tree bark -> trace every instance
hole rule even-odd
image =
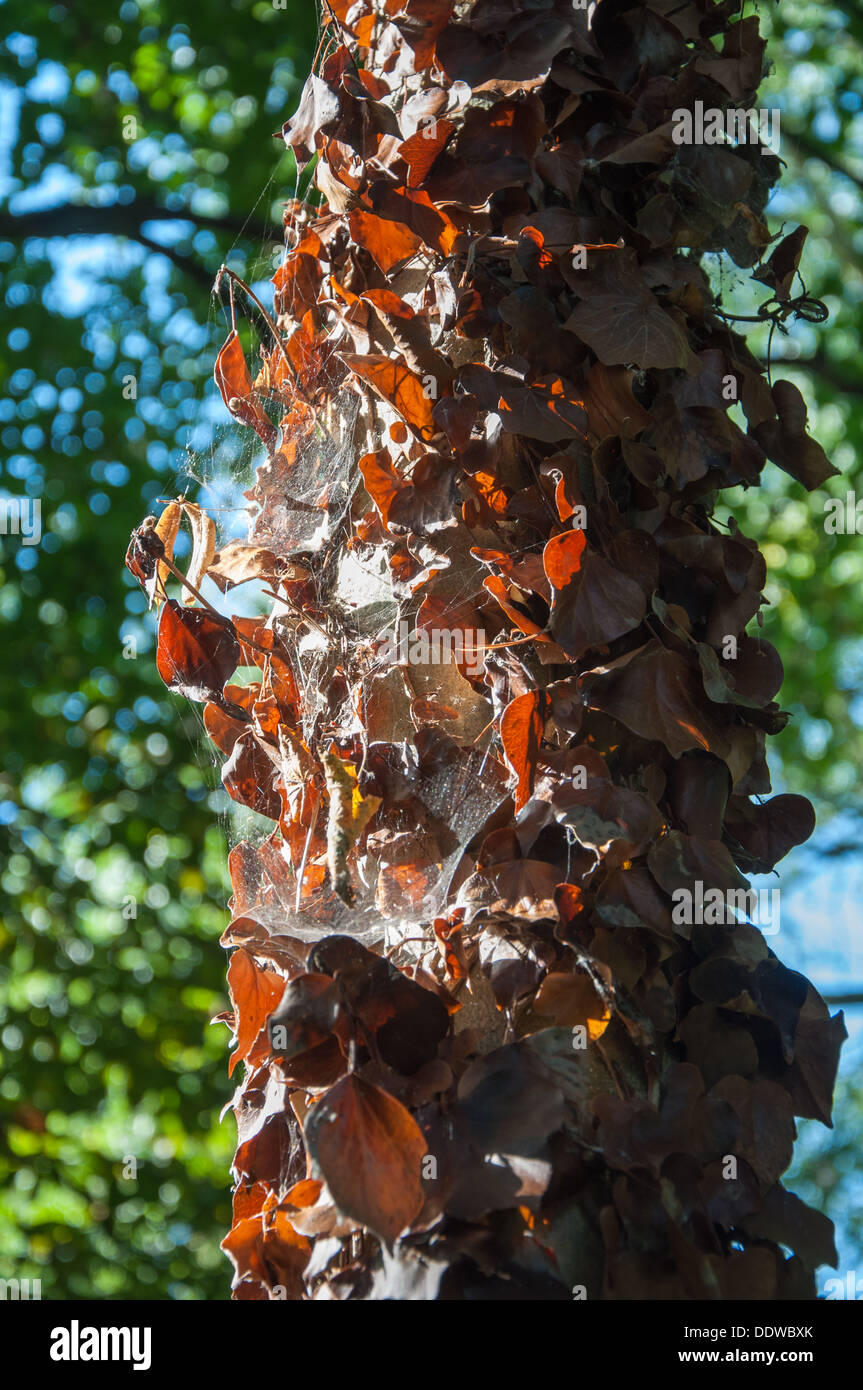
[[[779,320],[807,303],[793,285],[806,230],[775,242],[762,217],[781,162],[760,143],[676,143],[682,113],[752,109],[765,58],[756,20],[709,0],[576,7],[566,2],[332,1],[324,59],[283,134],[302,167],[316,154],[321,208],[296,209],[289,251],[276,279],[276,332],[254,386],[232,337],[215,371],[228,407],[270,446],[251,492],[253,562],[278,596],[267,620],[234,624],[259,683],[227,686],[211,643],[206,726],[224,753],[227,790],[277,823],[268,839],[232,850],[231,1017],[247,1076],[237,1092],[236,1221],[227,1241],[237,1298],[812,1298],[815,1267],[834,1258],[831,1223],[782,1188],[799,1115],[828,1120],[842,1026],[804,978],[781,965],[768,939],[781,925],[777,899],[740,897],[813,827],[807,800],[770,794],[764,740],[782,728],[780,658],[758,632],[766,569],[755,542],[718,514],[722,488],[757,485],[768,458],[812,490],[834,471],[805,430],[805,405],[789,382],[772,384],[724,313],[700,259],[709,250],[753,270],[752,316],[762,300]],[[160,669],[189,691],[171,610],[160,621]]]

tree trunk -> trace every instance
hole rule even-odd
[[[303,169],[312,161],[321,206],[290,204],[273,317],[255,382],[233,332],[215,368],[226,404],[268,447],[250,492],[251,538],[210,555],[202,518],[193,584],[207,571],[223,590],[257,575],[275,596],[268,619],[230,621],[169,599],[161,606],[159,664],[169,684],[202,701],[230,795],[268,817],[273,832],[232,849],[233,921],[225,934],[240,1085],[234,1228],[226,1240],[237,1298],[801,1299],[814,1296],[814,1268],[835,1259],[831,1223],[781,1187],[800,1115],[828,1121],[842,1026],[803,977],[781,965],[766,940],[780,928],[778,886],[753,898],[745,874],[764,873],[813,830],[808,801],[770,792],[764,739],[782,728],[780,658],[758,633],[766,567],[756,544],[717,512],[721,489],[757,485],[768,458],[811,490],[834,471],[806,431],[806,407],[793,384],[769,380],[722,308],[700,258],[711,251],[754,273],[745,313],[774,319],[820,311],[795,280],[805,229],[772,243],[762,213],[779,168],[774,126],[751,111],[765,60],[757,22],[710,0],[605,1],[587,9],[562,0],[335,0],[325,7],[322,59],[283,135]],[[139,535],[131,560],[160,601],[172,522]],[[258,667],[253,684],[228,683],[238,663]]]

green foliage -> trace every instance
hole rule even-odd
[[[775,333],[772,342],[773,375],[795,381],[808,403],[812,430],[842,474],[810,497],[778,469],[768,467],[759,496],[727,496],[744,530],[762,540],[769,573],[767,614],[763,633],[779,648],[787,674],[780,699],[794,717],[773,747],[773,765],[792,791],[803,791],[814,800],[822,823],[836,810],[859,816],[858,771],[863,756],[863,709],[854,697],[863,671],[863,546],[859,535],[826,535],[824,506],[828,496],[844,498],[850,489],[863,499],[863,344],[860,329],[863,294],[863,15],[851,5],[826,6],[806,0],[784,0],[780,6],[765,6],[761,24],[775,68],[759,95],[764,105],[781,107],[781,157],[789,165],[768,210],[773,231],[803,223],[811,229],[800,267],[808,290],[831,310],[823,327],[797,320],[787,336]],[[751,314],[769,290],[754,298],[749,281],[744,295],[736,294],[726,302],[732,311]],[[750,343],[766,355],[769,335],[765,328]]]
[[[0,965],[0,1106],[6,1151],[0,1157],[0,1276],[41,1277],[43,1297],[226,1297],[229,1272],[217,1244],[230,1223],[229,1166],[235,1123],[217,1118],[226,1094],[226,1030],[207,1021],[227,1003],[219,936],[225,924],[226,842],[215,817],[224,797],[196,715],[161,685],[152,660],[152,621],[121,561],[131,531],[156,497],[172,494],[193,426],[203,417],[222,326],[210,312],[209,284],[227,253],[239,271],[260,254],[265,230],[279,243],[281,203],[293,193],[294,165],[270,137],[292,106],[313,53],[314,8],[299,1],[287,12],[262,4],[190,5],[187,25],[174,23],[176,7],[163,4],[6,5],[0,75],[22,97],[11,188],[0,216],[0,252],[6,308],[0,350],[3,492],[42,498],[43,543],[28,547],[12,534],[0,539],[0,613],[6,657],[0,672],[0,819],[6,827]],[[48,190],[39,210],[15,195],[43,179]],[[130,114],[138,120],[138,141],[124,142],[121,122]],[[174,265],[151,250],[166,227]],[[15,111],[10,86],[4,86],[5,112]]]

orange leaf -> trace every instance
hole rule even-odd
[[[572,530],[551,538],[546,545],[543,554],[543,563],[546,575],[553,588],[557,590],[563,590],[580,569],[582,557],[586,542],[586,536],[584,530]]]
[[[584,973],[556,972],[546,976],[536,996],[535,1007],[537,1013],[552,1018],[556,1025],[569,1027],[582,1026],[586,1028],[589,1040],[593,1041],[602,1035],[610,1020],[610,1012],[590,978]]]
[[[403,300],[389,289],[374,287],[363,291],[362,298],[370,302],[388,316],[410,320],[416,317],[413,309]]]
[[[268,448],[273,448],[278,432],[268,418],[260,403],[254,395],[254,388],[236,330],[232,329],[216,360],[214,367],[214,378],[227,408],[235,418],[255,429]]]
[[[294,1230],[287,1215],[276,1209],[270,1221],[264,1212],[238,1220],[229,1234],[221,1243],[221,1248],[227,1253],[235,1267],[234,1287],[245,1278],[252,1277],[271,1289],[281,1286],[292,1301],[302,1298],[302,1274],[311,1252],[311,1243]]]
[[[436,205],[424,190],[398,189],[389,184],[377,183],[372,189],[375,211],[392,224],[396,225],[421,239],[423,243],[444,256],[449,256],[460,231],[446,213]]]
[[[577,917],[584,911],[585,906],[581,888],[573,884],[566,883],[558,885],[555,891],[555,903],[557,908],[564,934],[561,939],[567,939],[567,934],[572,931]]]
[[[359,467],[366,490],[377,508],[386,527],[388,523],[388,514],[395,497],[407,486],[394,467],[387,449],[383,449],[364,455],[359,462]]]
[[[420,237],[416,236],[404,224],[391,221],[361,210],[355,210],[349,215],[350,238],[368,252],[385,274],[401,261],[407,260],[414,255],[422,244]]]
[[[405,45],[414,51],[414,71],[419,72],[431,65],[435,52],[436,41],[448,23],[454,7],[452,0],[399,0],[385,0],[384,8],[387,15],[393,16]]]
[[[401,359],[394,359],[378,354],[363,355],[347,353],[339,353],[343,362],[394,408],[419,438],[428,443],[438,431],[432,413],[432,400],[424,392],[422,379],[409,369]]]
[[[403,915],[406,907],[418,909],[439,876],[440,866],[427,860],[421,860],[415,863],[383,865],[379,873],[376,891],[376,904],[384,916]]]
[[[283,263],[278,266],[272,278],[275,289],[275,306],[278,314],[287,313],[297,320],[315,303],[322,274],[320,259],[323,247],[319,237],[313,232],[307,235],[287,255]]]
[[[265,1202],[270,1194],[268,1186],[264,1181],[257,1181],[252,1184],[243,1184],[236,1189],[233,1195],[233,1212],[234,1224],[258,1216],[261,1212]]]
[[[261,1213],[238,1220],[229,1233],[221,1242],[220,1248],[226,1252],[234,1265],[236,1282],[250,1275],[264,1282],[265,1273],[260,1256],[260,1246],[262,1239],[262,1218]]]
[[[501,485],[497,477],[493,474],[483,471],[478,471],[466,476],[466,482],[488,508],[494,518],[505,517],[510,497],[510,491]]]
[[[409,166],[407,186],[412,189],[416,189],[423,183],[435,161],[455,129],[455,124],[443,117],[428,125],[424,125],[412,136],[401,144],[398,152]]]
[[[217,356],[214,368],[214,377],[226,406],[230,411],[232,398],[244,399],[252,395],[253,385],[246,362],[244,353],[236,330],[232,329],[225,343]]]
[[[520,811],[530,796],[549,703],[549,699],[545,691],[535,690],[516,697],[504,710],[500,724],[500,733],[505,760],[517,779],[515,798],[516,811]]]
[[[493,575],[483,579],[483,586],[497,601],[506,614],[525,635],[536,636],[537,640],[546,641],[551,640],[543,632],[542,626],[537,623],[518,607],[510,596],[510,586],[502,577]]]
[[[354,0],[331,0],[329,7],[336,16],[343,27],[356,38],[359,47],[369,47],[372,39],[377,17],[375,11],[359,9]],[[360,72],[361,78],[368,75]],[[349,14],[352,17],[348,25]]]
[[[425,1201],[421,1181],[421,1167],[428,1145],[414,1118],[395,1097],[352,1074],[339,1081],[317,1101],[306,1117],[304,1132],[307,1149],[322,1174],[338,1208],[390,1243],[417,1217]]]
[[[314,1205],[320,1195],[323,1186],[320,1181],[311,1179],[302,1179],[293,1185],[286,1194],[284,1201],[286,1206],[302,1209]]]
[[[249,953],[239,947],[231,957],[227,975],[229,988],[237,1021],[236,1049],[229,1060],[229,1076],[238,1062],[248,1057],[267,1019],[280,1002],[286,983],[282,977],[271,972],[260,970]]]

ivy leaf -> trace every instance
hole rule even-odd
[[[249,1058],[269,1016],[280,1002],[285,988],[285,981],[280,975],[259,969],[250,953],[239,947],[232,954],[228,970],[228,983],[236,1020],[236,1048],[229,1061],[229,1076],[233,1073],[238,1062]]]
[[[339,1209],[390,1243],[416,1218],[423,1206],[424,1198],[420,1171],[428,1146],[419,1126],[402,1104],[388,1093],[352,1074],[342,1079],[314,1104],[305,1121],[304,1135],[308,1151]]]

